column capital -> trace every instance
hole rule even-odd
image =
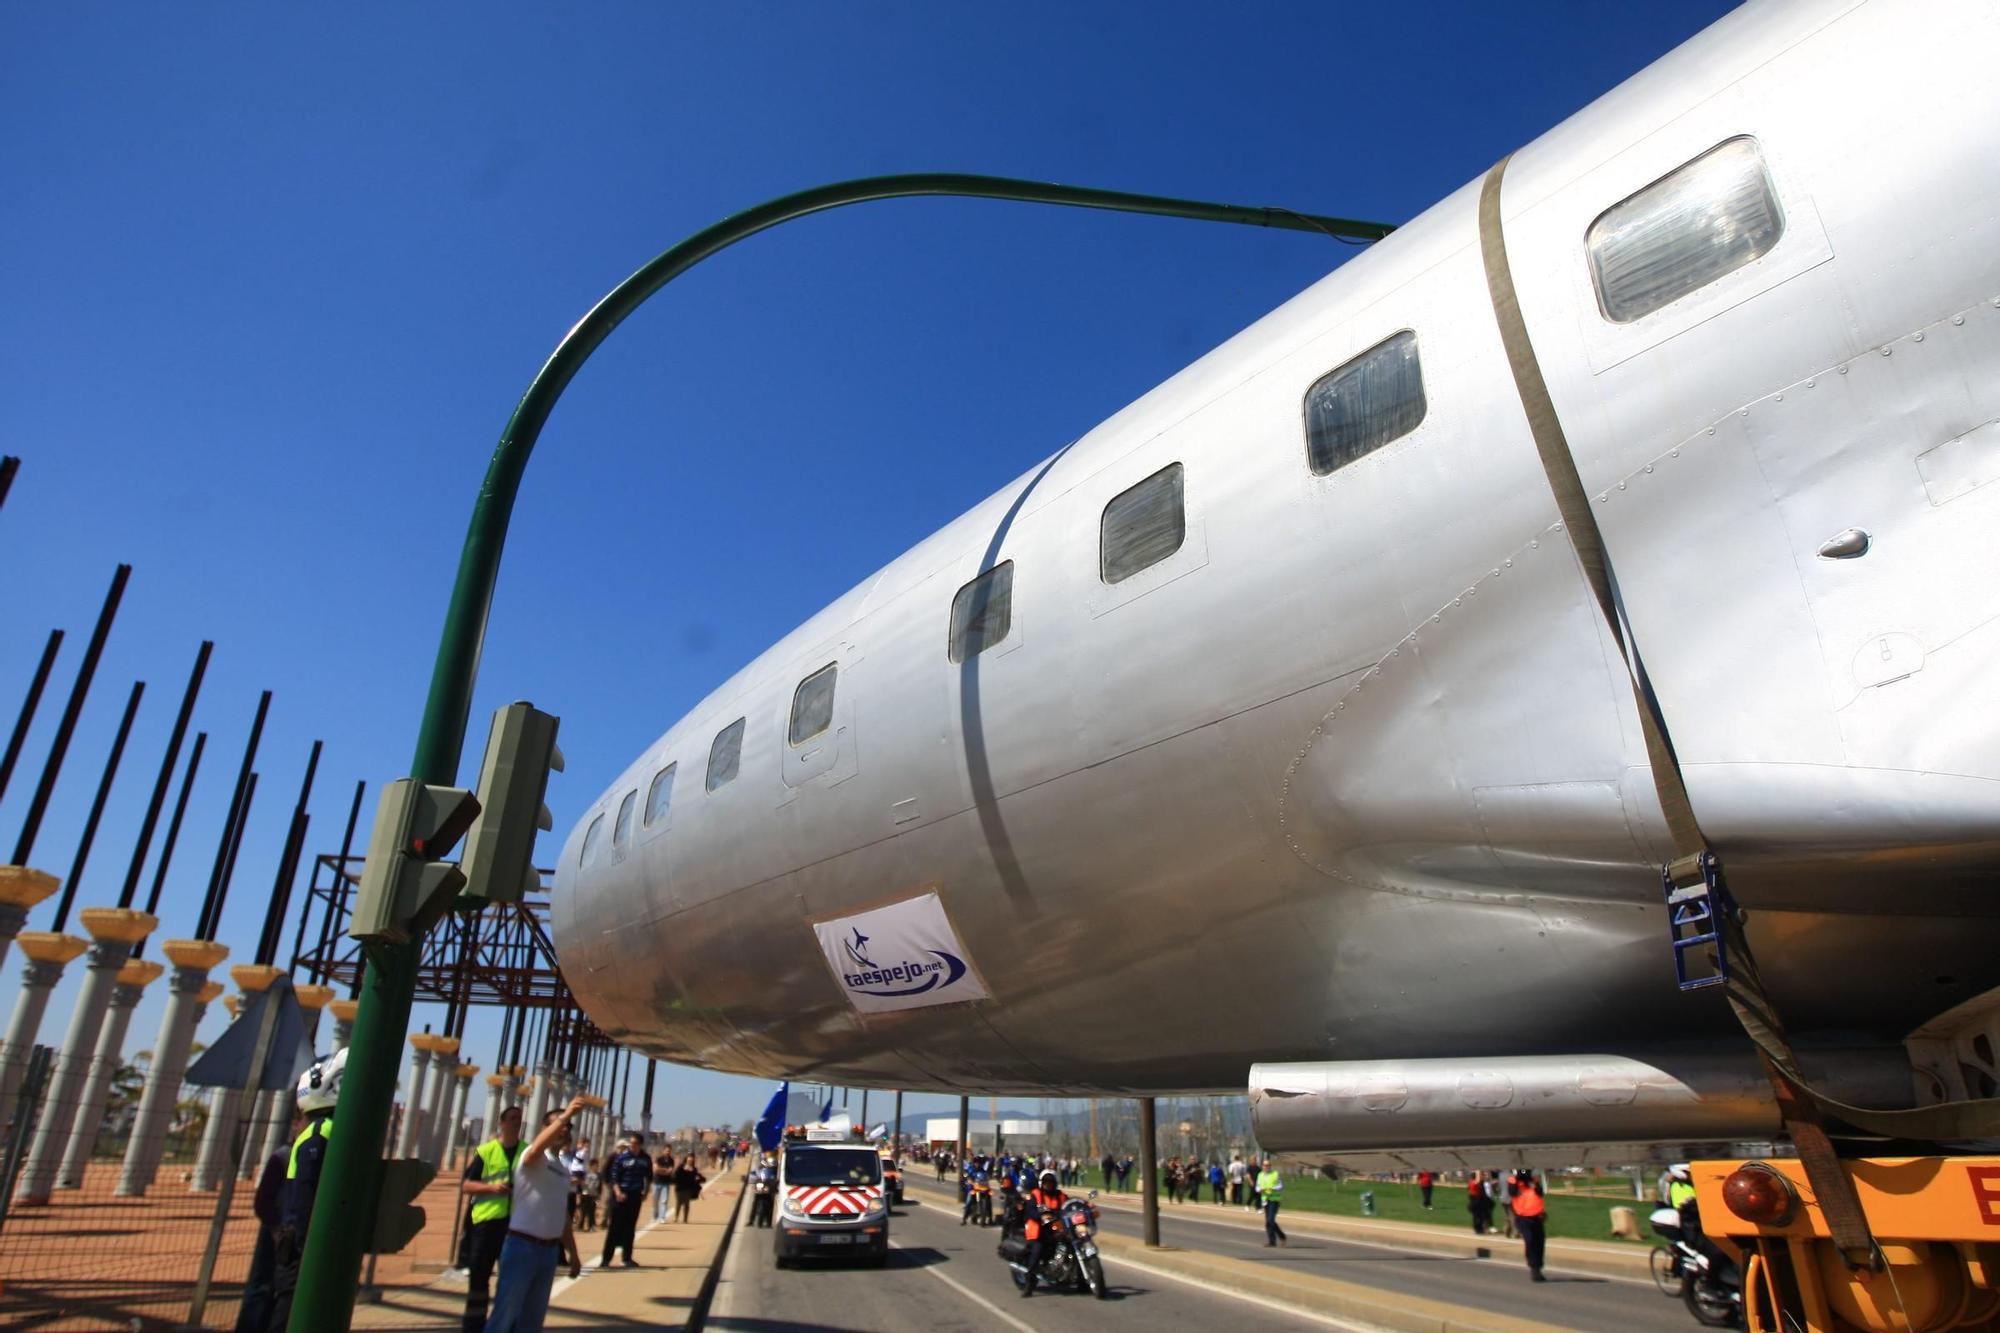
[[[79,913],[79,920],[94,940],[134,944],[146,938],[159,924],[157,917],[140,910],[128,908],[84,908]]]
[[[130,960],[122,966],[117,976],[118,984],[143,989],[164,973],[164,965],[157,962],[142,960]]]
[[[197,1003],[204,1006],[214,1001],[222,992],[224,988],[221,982],[208,982],[201,988],[196,997]]]
[[[61,884],[57,877],[46,872],[22,866],[0,866],[0,904],[22,908],[31,908],[53,895]]]
[[[439,1034],[421,1032],[410,1035],[408,1039],[410,1046],[419,1051],[430,1055],[455,1052],[458,1044],[457,1039],[445,1037]]]
[[[238,995],[230,995],[223,998],[224,1007],[232,1019],[239,1017],[242,1003]],[[221,988],[221,983],[213,983],[219,992]]]
[[[486,1083],[493,1088],[504,1088],[510,1081],[510,1077],[503,1072],[486,1076]]]
[[[220,963],[229,956],[230,949],[225,945],[207,940],[170,940],[163,942],[162,953],[177,966],[195,968],[205,971]]]
[[[359,1001],[351,999],[334,999],[328,1006],[336,1021],[351,1024],[358,1013]]]
[[[283,974],[283,969],[268,965],[242,964],[230,968],[230,977],[244,993],[253,994],[265,991]]]
[[[471,1064],[461,1064],[455,1071],[456,1077],[469,1083],[473,1077],[479,1073],[479,1066]]]
[[[323,1009],[333,998],[335,993],[332,987],[308,984],[294,987],[294,994],[302,1008],[315,1011]]]
[[[55,932],[33,931],[17,935],[16,943],[23,955],[35,962],[46,963],[61,967],[81,955],[89,946],[88,941],[69,935]]]

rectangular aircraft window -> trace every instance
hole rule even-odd
[[[793,702],[789,727],[789,742],[794,748],[826,731],[831,725],[838,664],[829,664],[805,679],[797,688]]]
[[[1326,475],[1415,430],[1428,412],[1415,332],[1405,329],[1319,379],[1304,399],[1309,466],[1314,474]]]
[[[638,794],[636,789],[626,795],[620,805],[613,833],[613,850],[622,854],[629,845],[632,832],[633,820]]]
[[[745,728],[745,718],[739,718],[716,735],[711,747],[705,783],[706,790],[711,793],[735,779],[739,771],[741,746]]]
[[[1100,577],[1105,584],[1116,584],[1173,555],[1184,543],[1186,532],[1183,465],[1175,462],[1113,498],[1102,512],[1100,530]]]
[[[958,664],[1005,640],[1011,627],[1011,590],[1013,562],[1007,561],[981,574],[958,590],[952,605],[948,650],[950,662]]]
[[[654,776],[648,791],[644,825],[649,828],[664,817],[669,809],[677,764],[669,764]]]
[[[594,863],[601,839],[605,818],[604,814],[599,814],[589,827],[584,839],[579,858],[579,865],[586,867]]]
[[[1756,140],[1746,136],[1728,140],[1607,210],[1587,230],[1587,247],[1600,305],[1606,319],[1620,323],[1632,322],[1763,256],[1776,246],[1785,226],[1782,209]]]

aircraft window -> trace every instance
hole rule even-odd
[[[591,824],[586,833],[579,859],[579,865],[587,867],[595,862],[606,816],[600,814]]]
[[[952,606],[948,649],[950,662],[958,664],[1004,641],[1011,627],[1011,593],[1013,562],[1007,561],[983,573],[962,587],[955,596]]]
[[[796,689],[789,725],[789,743],[795,747],[825,732],[831,726],[838,664],[828,664],[805,679]]]
[[[741,746],[745,728],[745,719],[739,718],[716,735],[711,747],[705,783],[706,790],[712,793],[736,778],[739,770]]]
[[[1185,541],[1184,466],[1175,462],[1113,498],[1102,512],[1100,531],[1100,575],[1105,584],[1116,584],[1173,555]]]
[[[1319,379],[1309,390],[1304,403],[1309,464],[1314,474],[1326,475],[1415,430],[1427,413],[1416,335],[1405,329]]]
[[[654,776],[648,791],[644,825],[650,827],[666,815],[670,806],[673,783],[678,764],[669,764]]]
[[[1756,140],[1740,136],[1722,143],[1604,212],[1587,230],[1587,245],[1599,302],[1606,319],[1621,323],[1632,322],[1763,256],[1776,246],[1785,226],[1782,209]]]
[[[619,808],[613,834],[613,851],[623,854],[630,842],[638,792],[634,790],[626,795]]]

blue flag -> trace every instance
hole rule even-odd
[[[818,1122],[823,1125],[829,1122],[831,1111],[831,1098],[830,1093],[822,1107],[818,1118]]]
[[[781,1082],[755,1127],[757,1140],[763,1151],[776,1151],[782,1140],[790,1085],[786,1082]]]

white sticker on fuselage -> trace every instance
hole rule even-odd
[[[888,1012],[988,998],[935,891],[856,915],[816,923],[814,927],[820,945],[838,984],[854,1007],[861,1013]]]

